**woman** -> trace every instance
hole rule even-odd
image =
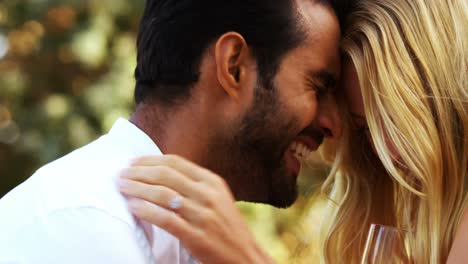
[[[452,0],[362,0],[350,21],[350,25],[343,42],[344,61],[343,70],[343,87],[349,111],[343,114],[346,120],[345,133],[339,142],[329,143],[324,152],[326,159],[332,162],[332,170],[323,188],[330,198],[325,219],[332,219],[322,227],[322,263],[359,263],[369,226],[375,222],[414,231],[413,263],[442,263],[448,260],[454,263],[468,259],[468,254],[464,247],[468,242],[468,216],[463,218],[467,203],[466,184],[468,156],[468,53],[468,1]],[[202,203],[210,209],[201,220],[197,216],[181,218],[168,212],[154,212],[155,208],[133,201],[133,212],[138,216],[168,230],[180,239],[198,259],[205,263],[267,263],[271,261],[257,246],[233,204],[233,199],[227,188],[217,176],[177,157],[152,157],[139,160],[136,165],[170,166],[179,178],[184,177],[189,181],[204,182],[208,191],[189,203]],[[159,179],[152,183],[167,186],[177,191],[177,187]],[[170,207],[176,212],[179,207],[178,200],[173,200]],[[148,200],[157,204],[163,203],[154,196]],[[132,174],[125,177],[135,178]]]
[[[414,241],[413,256],[416,263],[444,263],[447,259],[466,207],[466,193],[465,182],[467,175],[468,151],[468,70],[467,66],[468,34],[468,2],[453,0],[436,1],[426,0],[396,1],[392,0],[362,1],[358,10],[350,20],[351,28],[347,33],[342,45],[346,58],[344,64],[343,77],[350,110],[347,114],[351,126],[336,148],[330,148],[328,158],[334,160],[333,169],[323,188],[331,198],[326,217],[333,220],[323,227],[323,261],[337,264],[344,259],[349,259],[351,263],[358,262],[371,223],[385,224],[413,231]],[[453,257],[461,253],[453,252]]]

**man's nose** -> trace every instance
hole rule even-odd
[[[336,139],[340,138],[342,134],[342,122],[339,109],[336,98],[333,94],[328,94],[326,98],[319,103],[318,115],[316,121],[318,126],[321,130],[325,137],[329,138]]]

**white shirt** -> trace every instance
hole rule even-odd
[[[126,200],[119,192],[115,182],[120,170],[128,165],[130,160],[140,156],[151,155],[161,155],[161,151],[147,135],[127,120],[118,119],[108,134],[85,146],[43,167],[27,180],[2,198],[0,202],[0,263],[45,263],[50,264],[61,263],[92,264],[169,263],[196,263],[177,239],[162,229],[136,220],[127,209]],[[143,229],[143,225],[149,226],[152,233],[148,238]]]

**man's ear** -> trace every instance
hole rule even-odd
[[[239,99],[245,91],[245,90],[251,82],[253,77],[255,66],[255,62],[251,56],[251,53],[245,39],[239,34],[235,32],[229,32],[222,35],[217,41],[215,47],[215,53],[217,77],[220,84],[224,89],[228,95],[235,99]]]

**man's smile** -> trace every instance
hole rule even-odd
[[[293,172],[296,177],[300,170],[301,165],[310,155],[314,151],[316,151],[323,141],[323,136],[316,139],[309,136],[301,135],[296,137],[293,141],[289,146],[287,151],[285,154],[285,158],[288,165]]]

